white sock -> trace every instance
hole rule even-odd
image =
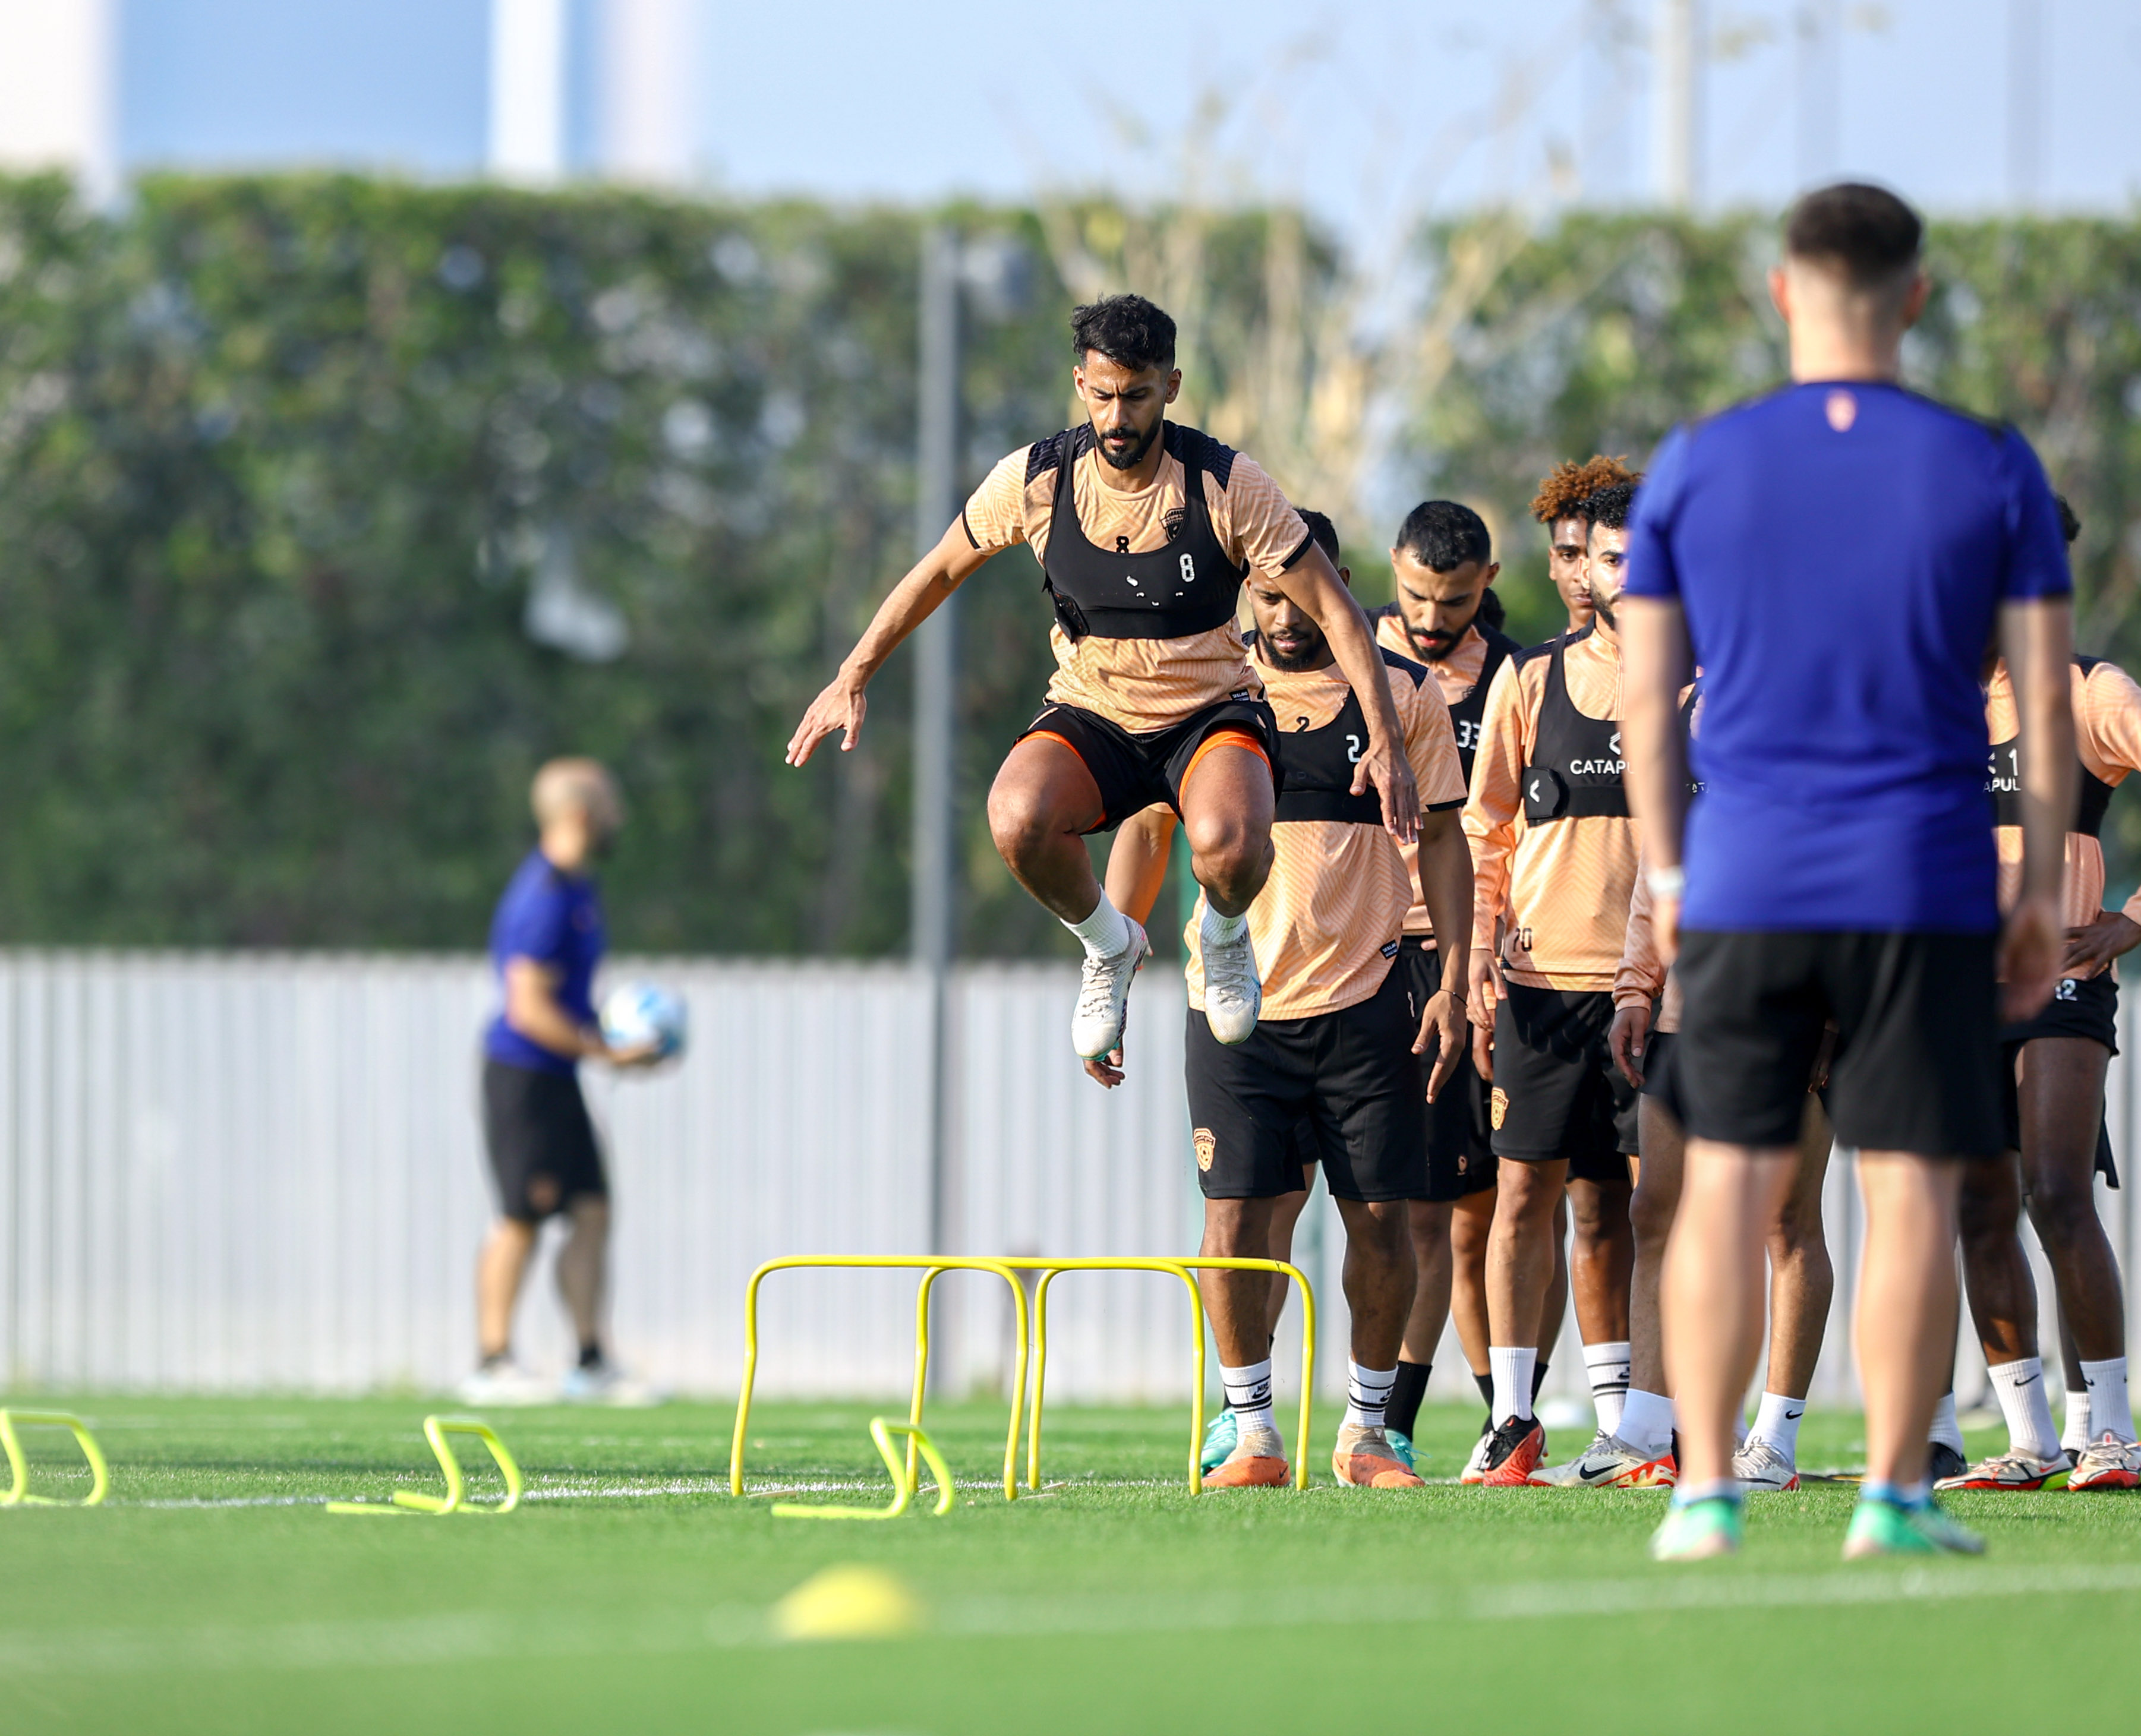
[[[1200,922],[1200,940],[1203,944],[1216,945],[1228,944],[1238,940],[1245,931],[1248,918],[1246,912],[1233,916],[1223,916],[1212,907],[1208,902]]]
[[[1081,941],[1088,955],[1095,957],[1113,957],[1124,952],[1130,944],[1130,924],[1103,890],[1095,909],[1080,922],[1064,922],[1064,926]]]
[[[1381,1370],[1365,1369],[1356,1362],[1349,1361],[1349,1395],[1344,1421],[1345,1425],[1379,1429],[1384,1426],[1385,1409],[1396,1379],[1396,1369]]]
[[[1624,1442],[1638,1451],[1656,1455],[1670,1449],[1674,1419],[1671,1399],[1632,1387],[1627,1390],[1618,1429],[1615,1431]]]
[[[1929,1443],[1947,1445],[1959,1455],[1966,1455],[1966,1451],[1959,1424],[1954,1396],[1952,1391],[1942,1396],[1937,1404],[1928,1435]]]
[[[1533,1375],[1538,1354],[1535,1347],[1490,1347],[1489,1358],[1494,1394],[1492,1406],[1497,1426],[1511,1417],[1527,1420],[1533,1417],[1532,1391]]]
[[[2085,1384],[2068,1390],[2065,1395],[2065,1422],[2061,1435],[2061,1444],[2070,1451],[2079,1454],[2090,1441],[2090,1394]]]
[[[1764,1391],[1751,1434],[1769,1442],[1789,1461],[1796,1463],[1796,1442],[1806,1400]]]
[[[2040,1359],[2032,1356],[1987,1369],[2010,1431],[2010,1450],[2042,1460],[2054,1457],[2060,1450],[2057,1430],[2053,1424]]]
[[[1601,1433],[1618,1435],[1629,1388],[1631,1365],[1631,1346],[1627,1341],[1584,1345],[1583,1355]]]
[[[2085,1430],[2090,1438],[2099,1438],[2108,1431],[2121,1440],[2134,1440],[2135,1434],[2129,1389],[2126,1358],[2123,1357],[2094,1362],[2084,1361],[2079,1364],[2086,1384],[2087,1409]],[[2071,1421],[2072,1394],[2068,1400]]]
[[[1275,1433],[1277,1428],[1272,1404],[1272,1363],[1269,1358],[1241,1368],[1221,1367],[1220,1372],[1223,1394],[1228,1409],[1235,1414],[1240,1437],[1245,1438],[1253,1431],[1268,1430]]]

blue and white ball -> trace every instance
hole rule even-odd
[[[651,1044],[657,1046],[660,1058],[669,1059],[682,1054],[687,1042],[688,1024],[687,1008],[682,998],[650,983],[634,981],[623,984],[607,996],[601,1010],[601,1024],[604,1040],[615,1049],[638,1049]]]

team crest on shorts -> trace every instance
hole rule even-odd
[[[1498,1131],[1503,1127],[1508,1106],[1508,1098],[1504,1090],[1498,1086],[1493,1089],[1490,1097],[1490,1118],[1492,1129]]]
[[[1216,1137],[1210,1129],[1200,1127],[1193,1131],[1193,1143],[1198,1168],[1201,1172],[1210,1172],[1216,1153]]]

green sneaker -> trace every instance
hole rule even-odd
[[[1651,1538],[1650,1552],[1654,1560],[1663,1561],[1693,1561],[1736,1553],[1743,1542],[1744,1526],[1740,1502],[1725,1497],[1712,1497],[1670,1507],[1665,1520]]]
[[[1231,1409],[1223,1409],[1208,1427],[1200,1450],[1199,1466],[1201,1473],[1208,1473],[1229,1458],[1238,1442],[1238,1426],[1237,1418]]]
[[[1981,1554],[1986,1547],[1982,1538],[1952,1520],[1929,1497],[1922,1507],[1906,1507],[1889,1501],[1861,1499],[1855,1507],[1843,1550],[1845,1560],[1859,1560],[1891,1555],[1952,1553]]]

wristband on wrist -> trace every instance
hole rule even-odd
[[[1647,888],[1652,898],[1678,900],[1684,897],[1686,881],[1685,869],[1679,866],[1651,868],[1646,872],[1646,878]]]

